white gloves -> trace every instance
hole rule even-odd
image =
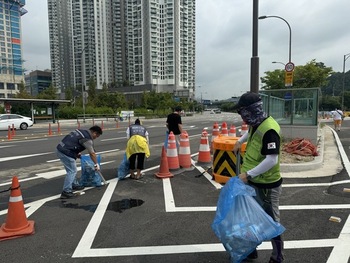
[[[94,167],[96,171],[100,171],[100,167],[99,164],[95,164]]]

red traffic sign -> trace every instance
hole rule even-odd
[[[294,63],[290,62],[288,62],[285,66],[285,70],[288,72],[292,72],[293,71],[295,66],[294,67]]]

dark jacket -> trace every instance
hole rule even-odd
[[[85,142],[92,139],[90,132],[88,130],[84,130],[76,129],[76,130],[65,136],[62,140],[57,146],[57,150],[66,155],[70,157],[75,159],[77,158],[79,153],[86,149],[83,145]]]

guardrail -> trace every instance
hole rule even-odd
[[[78,114],[77,117],[77,122],[79,122],[79,120],[91,120],[93,121],[98,119],[99,120],[104,120],[108,121],[110,120],[119,121],[119,116],[111,114],[88,114],[82,115],[84,114]]]

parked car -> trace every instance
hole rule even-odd
[[[12,129],[12,125],[14,125],[14,128],[17,129],[25,130],[29,127],[33,126],[33,122],[31,119],[31,118],[16,114],[0,114],[0,130],[8,130],[8,126],[10,126]]]

